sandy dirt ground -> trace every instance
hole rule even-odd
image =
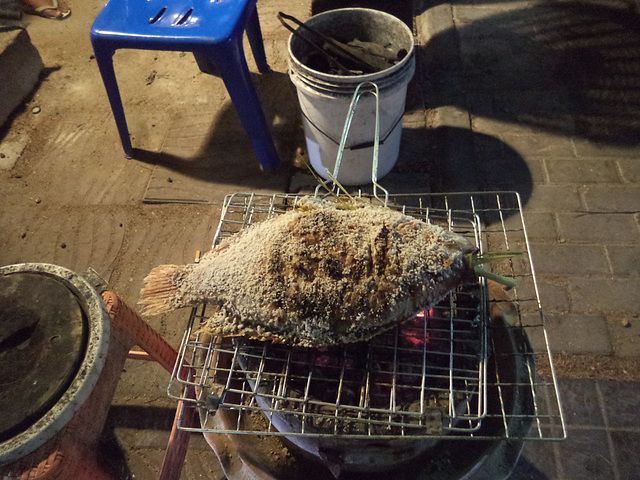
[[[230,192],[263,189],[283,192],[288,183],[290,156],[297,149],[294,122],[298,119],[289,97],[296,94],[286,74],[286,30],[276,27],[275,11],[268,5],[260,10],[271,73],[260,76],[249,52],[248,60],[260,97],[267,99],[264,107],[286,165],[280,173],[257,179],[258,163],[232,107],[221,79],[201,72],[190,53],[125,50],[116,53],[114,61],[134,146],[147,152],[147,159],[125,159],[108,101],[93,54],[89,36],[90,27],[104,1],[69,2],[74,14],[60,22],[25,15],[24,22],[45,66],[41,82],[3,130],[3,141],[25,147],[12,169],[0,171],[0,265],[28,262],[52,263],[80,272],[93,267],[128,304],[135,306],[144,275],[157,264],[192,262],[197,252],[209,250],[218,223],[223,197]],[[128,361],[122,374],[107,423],[104,448],[108,462],[119,478],[154,478],[159,471],[176,403],[167,397],[168,374],[153,363]],[[229,165],[223,178],[208,189],[208,202],[198,204],[161,204],[144,202],[156,165],[148,160],[161,154],[165,140],[176,124],[176,119],[196,113],[195,127],[204,135],[212,128],[223,141],[212,146],[212,156]],[[204,441],[199,438],[193,440],[183,478],[222,478],[218,462]],[[184,311],[148,320],[152,327],[177,348],[189,314]],[[181,178],[194,183],[203,172],[181,174],[160,172],[154,178],[176,186]],[[309,1],[288,2],[289,12],[303,19],[310,15]],[[201,147],[198,137],[186,150],[185,157]]]
[[[235,191],[287,192],[297,171],[289,167],[298,161],[304,144],[294,89],[288,77],[286,41],[289,35],[275,17],[283,2],[260,2],[259,10],[271,72],[260,76],[248,52],[248,63],[285,166],[278,174],[262,174],[220,78],[202,73],[189,53],[121,50],[114,57],[133,145],[144,152],[138,159],[125,159],[90,43],[89,29],[104,2],[100,0],[69,0],[73,16],[60,22],[25,16],[25,25],[46,66],[41,82],[0,133],[3,141],[24,146],[13,168],[0,171],[0,265],[28,262],[52,263],[80,272],[93,268],[125,302],[135,307],[144,276],[157,264],[192,262],[197,252],[209,249],[219,220],[224,196]],[[152,363],[128,361],[122,373],[109,415],[103,448],[109,467],[120,478],[152,479],[156,476],[161,463],[176,403],[166,396],[168,375]],[[638,357],[558,355],[556,365],[561,376],[629,380],[640,380]],[[194,436],[182,478],[222,479],[222,472],[214,455],[202,438]],[[188,316],[183,311],[148,320],[152,327],[174,346],[179,344]],[[286,1],[286,12],[304,21],[311,13],[311,0]],[[424,110],[411,117],[424,126]],[[410,172],[414,166],[409,159],[399,166]]]

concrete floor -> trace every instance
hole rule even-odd
[[[176,191],[200,193],[210,171],[166,171],[147,161],[125,159],[89,39],[89,30],[104,1],[69,2],[74,14],[62,23],[26,15],[23,19],[34,46],[38,49],[45,67],[41,83],[12,118],[1,144],[24,146],[14,167],[1,172],[0,224],[1,264],[40,262],[53,263],[81,272],[90,267],[96,270],[128,304],[135,306],[143,278],[155,264],[191,262],[198,251],[209,250],[226,193],[267,189],[283,191],[288,183],[289,171],[286,167],[277,175],[262,174],[220,79],[200,72],[192,55],[176,52],[120,51],[113,57],[135,147],[148,152],[148,158],[164,150],[166,159],[175,154],[187,158],[203,146],[199,141],[211,131],[222,141],[214,141],[214,155],[233,166],[214,178],[212,187],[205,189],[206,203],[144,203],[148,188],[156,181],[160,184],[151,196],[165,195],[164,183]],[[151,479],[158,475],[176,405],[167,396],[168,374],[152,363],[128,361],[122,374],[107,422],[104,449],[106,461],[119,478]],[[288,97],[294,92],[286,75],[286,57],[282,47],[288,35],[275,18],[276,7],[268,4],[260,7],[265,43],[273,72],[256,80],[262,97],[273,99],[267,112],[285,156],[297,148],[289,143],[291,127],[278,112],[292,102],[280,103],[277,93],[282,88]],[[182,478],[222,478],[220,467],[212,451],[201,438],[193,439]],[[178,347],[187,320],[184,311],[150,321],[151,325],[170,343]],[[169,135],[186,115],[201,134],[194,141],[171,150],[180,139]],[[309,2],[289,2],[286,10],[304,20],[310,12]],[[258,72],[249,53],[248,62],[252,72]]]
[[[637,120],[637,30],[627,19],[635,14],[622,2],[608,1],[596,6],[571,1],[573,16],[545,16],[546,2],[414,2],[415,30],[420,46],[417,75],[410,86],[399,164],[386,181],[392,190],[419,191],[516,189],[521,192],[546,309],[568,400],[569,440],[562,445],[530,445],[515,477],[524,479],[637,478],[637,461],[627,446],[639,444],[640,431],[633,408],[640,378],[640,341],[637,296],[640,287],[638,138]],[[21,146],[15,164],[0,172],[0,264],[47,261],[78,271],[94,268],[129,305],[135,306],[144,275],[157,264],[191,262],[197,251],[208,250],[218,223],[224,195],[239,191],[294,191],[312,183],[304,172],[289,167],[276,174],[262,174],[219,78],[201,73],[191,55],[175,52],[119,51],[114,58],[134,146],[144,152],[138,159],[125,159],[89,40],[89,29],[104,2],[71,0],[73,15],[62,23],[28,16],[23,20],[45,66],[41,82],[4,129],[0,150],[8,144]],[[176,404],[165,395],[169,377],[159,366],[145,362],[127,361],[114,397],[104,435],[103,456],[118,478],[152,479],[160,468]],[[259,0],[259,11],[271,73],[259,75],[249,53],[247,60],[285,165],[292,165],[305,150],[295,92],[287,74],[286,31],[275,17],[280,9],[303,20],[311,15],[311,0]],[[200,436],[193,436],[182,478],[224,478],[215,456]],[[187,318],[183,311],[148,320],[171,344],[178,346]],[[556,41],[534,21],[545,22],[558,32],[563,31],[562,18],[579,19],[568,22],[586,42],[565,56],[553,54],[573,43]],[[608,82],[593,69],[575,69],[584,82],[563,73],[562,65],[578,66],[617,53],[628,60],[624,69],[607,63]],[[589,42],[582,26],[588,19],[609,18],[609,26]],[[603,49],[617,38],[609,32],[620,33],[626,40],[616,48]],[[625,426],[616,421],[622,412],[630,419]],[[585,104],[600,111],[577,108]]]

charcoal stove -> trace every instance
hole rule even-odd
[[[516,463],[525,440],[561,440],[567,435],[519,195],[515,192],[487,192],[479,193],[385,195],[386,206],[428,222],[439,224],[469,239],[482,251],[520,250],[524,254],[494,266],[494,272],[516,278],[519,285],[508,292],[483,278],[475,285],[461,287],[432,309],[419,314],[415,319],[365,343],[325,349],[296,348],[262,342],[211,337],[199,332],[199,324],[207,318],[207,305],[192,309],[178,358],[192,368],[174,372],[167,392],[180,402],[183,415],[196,408],[201,418],[198,426],[178,421],[180,429],[203,433],[216,452],[229,478],[389,478],[400,474],[409,478],[507,478]],[[226,198],[213,246],[249,225],[293,209],[301,197],[294,195],[235,194]],[[536,366],[544,365],[549,376],[536,375]],[[378,203],[378,195],[364,197]],[[196,390],[194,398],[182,392]]]

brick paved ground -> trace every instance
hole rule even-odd
[[[640,192],[637,173],[640,155],[640,123],[637,88],[627,86],[637,80],[637,46],[640,42],[633,5],[620,2],[464,2],[436,5],[427,2],[417,9],[416,23],[425,58],[422,72],[426,102],[434,127],[447,130],[449,141],[464,142],[444,149],[451,157],[435,167],[435,190],[516,189],[523,195],[525,212],[552,348],[555,353],[604,355],[635,360],[640,354],[639,312],[636,300],[640,291]],[[560,376],[560,389],[567,421],[568,440],[551,444],[528,442],[512,479],[638,479],[637,450],[639,446],[638,384],[610,381],[574,380]],[[584,376],[598,364],[588,355],[572,367],[570,375]],[[623,378],[629,374],[623,367],[613,367],[613,376]],[[462,168],[472,168],[472,173],[458,171]]]
[[[490,2],[461,2],[431,6],[427,1],[416,22],[427,59],[423,65],[424,90],[428,106],[435,110],[433,126],[457,130],[452,134],[468,143],[462,154],[453,150],[450,165],[436,165],[435,186],[448,190],[471,189],[515,189],[522,194],[536,268],[551,329],[558,332],[555,349],[568,353],[595,353],[636,356],[640,354],[640,331],[637,327],[638,311],[635,300],[640,290],[640,194],[637,173],[640,150],[640,126],[637,91],[625,85],[636,77],[630,71],[638,60],[620,61],[640,40],[639,34],[629,17],[637,18],[628,5],[620,2]],[[589,323],[587,333],[574,339],[569,335],[583,320]],[[456,172],[461,168],[473,170],[471,174]]]
[[[513,479],[638,479],[640,437],[639,408],[640,310],[637,299],[640,288],[640,96],[640,33],[634,5],[619,1],[506,2],[472,0],[449,3],[417,0],[413,2],[418,68],[409,90],[401,157],[386,181],[397,191],[459,191],[516,189],[521,195],[552,346],[564,368],[560,381],[569,438],[559,443],[529,442]],[[192,59],[161,54],[117,53],[119,61],[137,66],[149,62],[149,68],[120,70],[135,144],[154,154],[140,161],[123,159],[86,33],[102,2],[94,1],[75,5],[71,20],[56,23],[37,19],[28,28],[47,68],[57,65],[5,137],[33,136],[15,167],[1,176],[0,264],[43,260],[80,271],[92,266],[133,306],[144,274],[157,263],[190,261],[197,249],[206,249],[215,231],[224,194],[236,190],[284,191],[289,178],[263,177],[252,170],[250,149],[244,149],[222,85],[199,73]],[[106,461],[120,478],[152,479],[158,473],[175,404],[166,397],[167,374],[144,362],[128,362],[113,400],[102,450]],[[311,13],[311,1],[260,0],[259,10],[273,75],[255,77],[281,147],[291,156],[301,136],[286,72],[286,34],[274,16],[280,9],[304,19]],[[209,142],[217,153],[228,147],[244,170],[237,175],[229,169],[207,171],[207,164],[190,171],[175,158],[185,153],[182,130],[186,117],[198,142]],[[217,461],[202,438],[194,435],[182,479],[223,477]],[[184,315],[176,314],[150,321],[174,345],[180,340]],[[310,182],[299,172],[288,185],[294,190]],[[175,198],[178,205],[143,204],[142,200]],[[91,92],[93,117],[85,119],[86,90]],[[38,117],[28,113],[36,103],[44,107]],[[153,68],[156,82],[140,84]],[[196,155],[201,145],[191,145],[188,151]],[[184,201],[209,202],[188,205]]]

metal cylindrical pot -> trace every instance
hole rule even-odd
[[[296,88],[302,114],[307,147],[311,165],[322,178],[329,179],[328,173],[333,171],[346,118],[352,98],[358,86],[365,82],[376,83],[379,91],[379,113],[380,145],[377,177],[381,178],[392,169],[398,158],[407,87],[415,71],[414,41],[412,32],[402,21],[387,13],[371,9],[349,8],[329,11],[315,16],[308,20],[305,25],[344,44],[356,39],[381,45],[396,51],[405,50],[407,54],[396,64],[380,72],[357,75],[336,75],[315,70],[304,63],[311,47],[295,34],[289,40],[289,75]],[[359,102],[345,147],[338,179],[340,183],[347,185],[359,185],[371,182],[371,175],[376,114],[376,100],[371,96],[364,96]]]

